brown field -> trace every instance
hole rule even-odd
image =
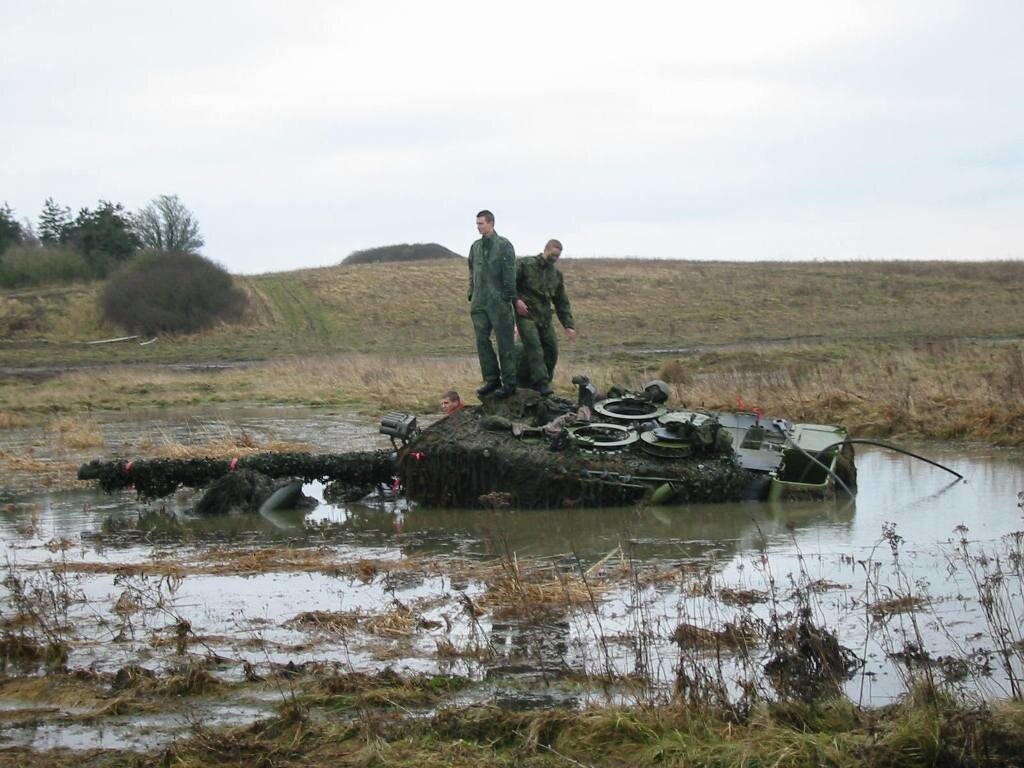
[[[1019,296],[1024,283],[1024,262],[925,262],[737,263],[566,258],[561,264],[580,330],[579,351],[586,356],[604,357],[641,350],[744,343],[886,341],[962,338],[1016,338],[1024,335],[1024,313],[1019,312]],[[163,338],[146,348],[130,344],[89,347],[76,342],[120,336],[123,330],[103,325],[95,306],[98,285],[0,295],[0,365],[40,366],[60,362],[186,362],[269,358],[290,354],[357,352],[404,355],[466,355],[474,353],[465,295],[466,263],[441,259],[425,262],[334,267],[239,278],[252,299],[245,321],[197,336]]]
[[[556,389],[570,396],[572,374],[587,373],[600,387],[637,386],[656,375],[674,384],[676,404],[722,408],[757,405],[791,419],[845,424],[856,435],[963,440],[1012,445],[1024,444],[1024,314],[1019,309],[1024,262],[946,262],[738,263],[566,259],[562,264],[580,333],[576,344],[563,343]],[[164,338],[143,347],[134,342],[92,346],[80,342],[121,335],[123,330],[103,326],[95,309],[96,285],[0,296],[0,429],[53,413],[77,415],[92,409],[225,403],[281,403],[336,407],[372,414],[388,407],[433,412],[440,391],[452,385],[468,394],[479,382],[465,297],[465,262],[442,261],[336,267],[240,278],[252,298],[245,322],[193,336]]]

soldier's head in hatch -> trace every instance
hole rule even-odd
[[[440,403],[440,408],[443,414],[448,415],[460,409],[464,405],[458,392],[453,389],[450,389],[443,393]]]

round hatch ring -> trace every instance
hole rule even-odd
[[[619,421],[634,422],[641,422],[655,420],[665,415],[668,411],[664,406],[653,403],[646,398],[626,397],[605,399],[595,404],[594,411],[602,416]]]
[[[567,431],[571,442],[582,450],[605,452],[623,449],[638,441],[639,435],[634,431],[625,426],[619,424],[599,422],[568,427]]]

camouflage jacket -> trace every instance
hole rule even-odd
[[[475,303],[510,302],[515,301],[516,291],[515,253],[511,242],[495,233],[485,249],[485,239],[481,238],[472,244],[469,255],[469,272],[468,299]]]
[[[530,318],[540,324],[551,324],[552,304],[560,322],[566,328],[575,328],[570,304],[565,290],[563,276],[556,266],[547,262],[541,254],[518,259],[516,266],[516,286],[518,295],[527,305]]]

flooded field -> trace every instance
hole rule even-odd
[[[0,489],[0,536],[4,549],[2,630],[6,676],[0,684],[0,746],[148,749],[196,726],[253,722],[332,679],[334,692],[394,673],[432,692],[398,703],[407,713],[433,713],[441,704],[489,703],[512,709],[663,700],[673,696],[770,699],[809,686],[834,683],[851,701],[868,706],[888,704],[924,674],[982,699],[1020,696],[1024,650],[1021,640],[1024,459],[1019,453],[915,445],[916,450],[964,474],[965,482],[909,457],[873,448],[858,449],[859,491],[855,501],[840,503],[752,503],[676,507],[484,511],[411,508],[400,499],[381,497],[345,505],[325,503],[318,483],[303,489],[320,503],[312,510],[207,520],[193,517],[194,490],[144,505],[130,492],[109,496],[86,488],[40,489],[20,475]],[[131,456],[144,433],[183,442],[208,440],[225,431],[271,440],[308,443],[321,453],[386,446],[371,421],[301,409],[257,410],[209,416],[173,413],[96,416],[106,455]],[[48,457],[29,429],[2,433],[4,450]]]

